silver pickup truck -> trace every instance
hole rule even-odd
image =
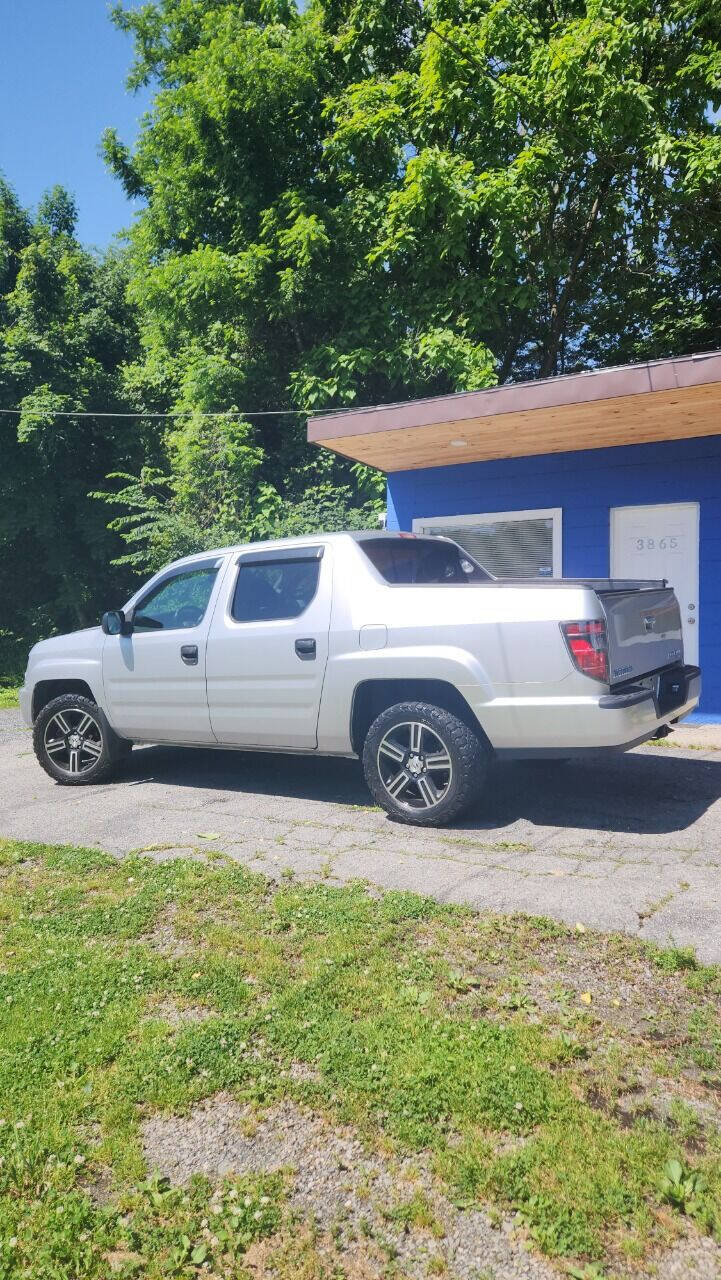
[[[675,594],[664,583],[602,580],[496,580],[455,543],[446,539],[387,533],[346,533],[244,545],[188,557],[160,571],[120,609],[105,613],[100,626],[43,641],[31,651],[20,705],[42,767],[60,784],[84,784],[104,779],[135,742],[362,757],[367,783],[376,801],[399,821],[437,826],[459,817],[485,790],[493,757],[564,757],[601,749],[626,750],[694,709],[700,694],[700,670],[684,664],[680,613]]]

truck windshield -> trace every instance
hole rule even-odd
[[[494,581],[493,576],[457,544],[443,538],[374,538],[360,541],[358,545],[387,583],[397,585],[422,584],[462,584]]]

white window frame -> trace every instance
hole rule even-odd
[[[554,577],[562,577],[562,508],[557,508],[505,511],[465,515],[451,515],[413,518],[411,530],[415,533],[432,533],[436,529],[453,526],[492,524],[502,520],[507,522],[534,519],[552,519],[552,572]]]

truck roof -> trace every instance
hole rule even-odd
[[[404,532],[378,529],[376,530],[346,531],[327,533],[318,533],[273,539],[267,539],[215,548],[182,557],[171,563],[176,564],[191,563],[211,557],[261,549],[268,549],[292,546],[314,545],[320,541],[327,542],[340,541],[348,539],[358,542],[370,539],[394,539],[420,536]]]
[[[418,535],[406,532],[377,529],[313,534],[275,539],[261,540],[212,549],[187,556],[171,563],[175,565],[205,561],[210,557],[263,549],[272,549],[290,546],[316,545],[318,541],[335,542],[346,540],[361,542],[368,540],[409,538],[428,539],[434,535],[424,534]],[[601,578],[551,578],[521,577],[498,579],[492,577],[491,583],[478,585],[492,585],[502,587],[520,587],[559,588],[587,587],[597,592],[611,593],[666,588],[667,580],[636,580]]]

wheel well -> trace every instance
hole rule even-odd
[[[32,717],[34,721],[45,706],[54,699],[61,696],[74,693],[97,702],[89,686],[85,681],[64,679],[40,681],[35,685],[32,702]]]
[[[413,701],[427,702],[451,712],[487,742],[486,736],[471,707],[455,686],[442,680],[409,678],[405,679],[378,679],[364,681],[355,688],[351,716],[351,740],[354,751],[360,755],[370,725],[383,710],[400,702]]]

